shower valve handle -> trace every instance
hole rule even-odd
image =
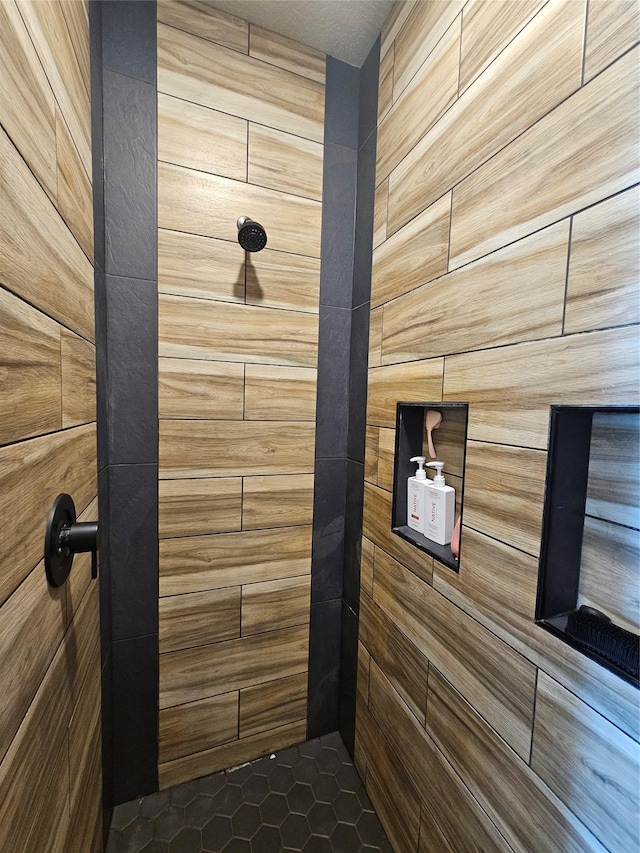
[[[91,576],[95,579],[97,575],[97,552],[100,546],[100,530],[97,522],[77,522],[74,502],[69,494],[61,493],[55,500],[51,509],[45,533],[45,569],[48,582],[52,587],[58,587],[65,582],[70,572],[75,553],[91,552],[92,556]]]

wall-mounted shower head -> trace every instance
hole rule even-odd
[[[238,242],[243,249],[248,252],[256,252],[261,250],[266,246],[267,240],[266,230],[258,223],[245,216],[241,216],[237,221],[238,235]]]

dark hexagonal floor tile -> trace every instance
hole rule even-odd
[[[154,839],[154,830],[153,821],[141,818],[138,818],[120,832],[119,844],[117,849],[123,851],[138,851],[144,846]]]
[[[291,768],[287,766],[278,766],[270,775],[268,780],[270,790],[278,793],[287,794],[294,785],[295,781]]]
[[[362,814],[362,807],[355,793],[344,791],[340,791],[333,803],[333,808],[339,821],[346,823],[350,823],[355,824],[357,820]]]
[[[341,790],[345,791],[356,792],[362,787],[362,782],[354,766],[345,765],[343,764],[335,775],[336,782]]]
[[[317,778],[319,771],[314,759],[303,757],[301,757],[292,768],[293,775],[296,781],[301,782],[311,783]]]
[[[169,853],[199,853],[202,847],[200,830],[192,827],[184,827],[170,843],[169,848]]]
[[[243,801],[249,803],[256,805],[260,805],[266,797],[270,791],[268,778],[260,775],[252,775],[248,780],[243,783],[242,788]]]
[[[336,750],[334,749],[324,747],[315,759],[317,765],[321,772],[336,774],[343,766],[343,765]]]
[[[276,753],[276,760],[278,764],[290,767],[294,766],[300,758],[300,754],[297,746],[293,746]]]
[[[242,791],[239,786],[231,785],[226,785],[213,797],[214,807],[214,813],[231,817],[242,804]]]
[[[161,842],[156,840],[152,840],[140,850],[140,853],[169,853],[169,844],[166,842]]]
[[[319,738],[315,738],[303,744],[299,745],[298,749],[301,756],[314,758],[322,751],[322,745]]]
[[[332,803],[336,798],[339,792],[339,789],[334,777],[327,774],[320,774],[311,785],[316,800],[327,803]]]
[[[195,780],[190,782],[182,784],[170,789],[170,802],[172,806],[181,807],[187,806],[200,792],[198,781]]]
[[[303,848],[304,853],[333,853],[333,849],[328,838],[317,836],[312,836]],[[350,851],[350,853],[354,853],[354,851]]]
[[[252,762],[252,774],[268,777],[272,771],[274,769],[278,766],[275,755],[269,755]]]
[[[234,836],[249,840],[256,833],[262,822],[259,807],[255,805],[244,803],[232,817],[232,824]]]
[[[233,838],[224,849],[224,853],[252,853],[250,842],[244,839]]]
[[[213,797],[203,794],[198,794],[194,800],[185,808],[185,825],[199,829],[202,829],[215,814],[214,800]]]
[[[313,793],[309,785],[302,783],[296,783],[287,795],[287,800],[291,813],[308,814],[315,801]]]
[[[280,828],[280,832],[284,845],[300,849],[304,846],[311,834],[308,822],[306,817],[302,815],[292,813],[287,816]]]
[[[123,830],[139,816],[141,804],[141,799],[137,799],[115,806],[112,815],[111,827],[116,830]]]
[[[373,812],[363,812],[358,819],[355,825],[359,836],[363,844],[374,846],[379,846],[386,841],[386,836],[378,818]]]
[[[226,782],[226,779],[224,771],[203,777],[198,780],[198,788],[200,792],[213,797],[223,788]]]
[[[357,789],[355,793],[359,800],[363,810],[373,812],[374,810],[373,806],[363,786],[362,788]]]
[[[162,812],[157,816],[153,822],[153,837],[158,840],[167,841],[172,841],[185,824],[185,813],[183,808],[170,805]]]
[[[251,764],[245,764],[227,771],[226,772],[226,784],[235,784],[242,785],[252,774]]]
[[[280,831],[275,827],[263,825],[253,837],[251,841],[251,845],[252,853],[279,853],[282,849],[282,841]]]
[[[309,825],[312,833],[322,836],[329,836],[337,825],[338,820],[333,809],[329,804],[321,802],[316,802],[311,809],[308,816]]]
[[[323,747],[330,747],[336,749],[343,747],[342,739],[338,731],[337,731],[321,736],[320,740]]]
[[[219,815],[215,815],[202,830],[202,843],[205,850],[211,853],[220,853],[233,836],[233,831],[230,817]]]
[[[260,811],[263,823],[279,827],[289,812],[289,808],[287,800],[284,794],[270,792],[260,806]]]
[[[140,804],[140,808],[139,813],[141,817],[152,819],[158,816],[170,803],[170,790],[164,790],[147,796],[143,798]]]
[[[354,826],[346,824],[339,823],[333,832],[330,838],[334,853],[352,853],[359,850],[361,846],[361,842]]]

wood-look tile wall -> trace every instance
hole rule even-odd
[[[380,73],[358,679],[356,762],[396,851],[524,850],[625,851],[638,848],[638,690],[536,626],[534,618],[551,404],[637,404],[639,392],[638,112],[639,8],[623,0],[466,0],[398,2],[383,31]],[[464,522],[458,575],[390,533],[395,410],[397,400],[441,400],[469,402]],[[627,537],[596,548],[598,515],[584,535],[589,560],[608,564],[607,582],[630,594],[605,595],[604,605],[630,628],[638,622],[637,521],[626,525]],[[581,592],[587,601],[595,589],[591,566]],[[633,504],[626,486],[623,504]]]
[[[158,20],[160,543],[160,783],[162,788],[254,757],[262,752],[305,739],[306,711],[321,225],[325,56],[200,3],[159,1]],[[247,256],[237,243],[236,219],[243,214],[262,222],[269,236],[266,250]]]
[[[93,223],[91,169],[88,3],[7,1],[0,4],[0,340],[0,511],[4,520],[0,543],[0,848],[8,853],[44,848],[61,853],[102,851],[102,788],[100,730],[100,667],[98,583],[91,583],[89,554],[76,557],[68,583],[56,590],[47,586],[43,557],[44,529],[52,502],[60,491],[72,494],[81,520],[97,520],[97,488],[93,279]]]

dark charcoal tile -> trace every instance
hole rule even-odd
[[[156,38],[156,3],[149,0],[111,0],[102,4],[103,10],[103,61],[105,66],[115,71],[155,84],[157,63]]]
[[[262,823],[271,826],[279,827],[289,812],[289,806],[285,794],[270,792],[260,806],[260,811]]]
[[[200,830],[192,827],[184,827],[170,843],[169,848],[169,853],[200,853],[202,848],[201,839],[201,834]]]
[[[101,747],[102,757],[102,772],[105,833],[113,817],[112,808],[114,803],[113,788],[113,723],[112,690],[112,662],[111,646],[109,641],[102,656],[103,663],[101,671],[101,685],[102,743]]]
[[[315,835],[306,843],[303,849],[303,853],[335,853],[328,838]]]
[[[214,798],[215,810],[215,814],[232,817],[242,804],[242,795],[240,787],[227,784]]]
[[[227,783],[241,785],[252,777],[252,769],[251,764],[247,763],[243,765],[226,772],[226,779]]]
[[[341,822],[355,824],[359,817],[363,814],[362,807],[355,793],[341,789],[333,803],[333,808],[337,818]],[[335,780],[338,780],[338,775]]]
[[[345,745],[352,753],[354,748],[355,728],[355,716],[357,668],[358,617],[344,600],[343,602],[342,613],[341,656],[340,673],[339,708],[339,718],[340,732]]]
[[[315,801],[313,793],[309,784],[305,783],[296,783],[287,796],[287,801],[291,812],[305,815],[308,814]]]
[[[118,805],[113,809],[112,824],[112,828],[116,830],[121,831],[134,822],[139,817],[140,813],[141,803],[140,799],[136,799]]]
[[[311,599],[313,603],[337,599],[342,595],[343,581],[344,529],[345,520],[347,463],[345,459],[323,459],[316,459],[315,473],[311,581]]]
[[[320,738],[316,738],[307,741],[299,746],[299,751],[300,755],[308,757],[315,758],[319,755],[323,748]]]
[[[353,825],[340,823],[332,833],[330,838],[333,849],[336,853],[351,853],[360,849],[361,843],[357,831]]]
[[[321,773],[330,774],[335,774],[342,766],[341,760],[336,750],[329,747],[323,747],[315,759],[318,767]]]
[[[364,490],[364,464],[348,459],[346,467],[346,496],[344,550],[344,560],[342,596],[349,607],[357,614],[359,613],[360,581],[360,561],[362,534],[362,521]]]
[[[359,817],[355,825],[359,836],[363,844],[367,844],[378,848],[386,842],[386,836],[378,818],[373,812],[363,812]]]
[[[279,853],[282,849],[282,840],[279,829],[271,826],[262,826],[253,837],[251,841],[251,847],[252,853]]]
[[[102,471],[109,462],[108,398],[108,367],[107,314],[106,275],[96,261],[94,268],[95,341],[96,349],[96,378],[97,458],[98,470]]]
[[[325,145],[331,142],[354,149],[358,148],[359,102],[360,72],[356,67],[327,55],[326,68],[325,113],[325,132],[324,137]]]
[[[247,840],[237,838],[233,838],[224,849],[224,853],[252,853],[250,842]]]
[[[243,803],[232,817],[232,825],[234,836],[238,838],[249,839],[257,832],[262,823],[259,807],[248,803]]]
[[[312,833],[328,837],[337,825],[338,820],[334,811],[330,804],[322,802],[316,802],[312,808],[308,817],[309,823]]]
[[[333,803],[340,791],[333,775],[322,773],[313,782],[311,786],[316,801],[329,804]]]
[[[156,817],[153,823],[154,831],[154,837],[160,840],[171,842],[185,826],[185,813],[183,809],[170,805]]]
[[[185,822],[187,826],[196,828],[199,830],[205,826],[215,814],[213,797],[208,796],[204,794],[198,794],[185,808]]]
[[[361,146],[376,128],[377,120],[378,98],[379,65],[380,55],[380,37],[377,38],[360,70],[359,91],[359,146]]]
[[[223,788],[226,782],[225,772],[220,772],[202,778],[197,781],[197,785],[200,792],[213,797]]]
[[[268,781],[266,777],[259,775],[252,775],[242,786],[243,802],[259,806],[265,800],[270,790]]]
[[[197,779],[170,789],[170,804],[177,807],[187,807],[197,797],[200,792],[200,787]]]
[[[358,151],[335,144],[326,144],[324,151],[323,181],[325,202],[323,208],[321,241],[320,305],[347,308],[352,307],[353,272],[355,239],[357,175],[358,171]]]
[[[296,814],[289,814],[280,828],[280,833],[284,844],[291,847],[298,848],[302,848],[310,837],[311,833],[308,821],[305,816]]]
[[[368,357],[369,317],[370,302],[367,302],[351,311],[351,323],[349,395],[349,422],[347,452],[348,457],[352,460],[364,464],[364,456],[366,425],[367,382]]]
[[[269,775],[269,788],[272,792],[286,794],[293,788],[295,781],[291,768],[287,766],[279,766]]]
[[[164,790],[149,795],[143,798],[140,807],[140,816],[152,819],[156,817],[170,805],[170,790]]]
[[[340,658],[341,614],[341,599],[312,603],[311,608],[309,644],[308,737],[315,737],[338,728],[338,701]]]
[[[231,839],[233,835],[231,820],[232,818],[218,814],[203,828],[201,833],[203,849],[212,853],[219,853]]]
[[[152,821],[140,818],[137,818],[134,822],[121,831],[119,842],[119,850],[128,853],[136,853],[144,846],[151,842],[154,836],[154,827]]]
[[[319,337],[315,457],[320,458],[346,457],[348,442],[349,399],[349,360],[351,325],[351,313],[349,309],[321,306],[319,313]]]
[[[372,259],[376,153],[376,134],[372,133],[359,151],[357,170],[356,230],[354,246],[354,264],[353,307],[359,306],[370,299]]]
[[[141,849],[140,853],[170,853],[169,843],[156,840],[152,840],[151,842]]]

